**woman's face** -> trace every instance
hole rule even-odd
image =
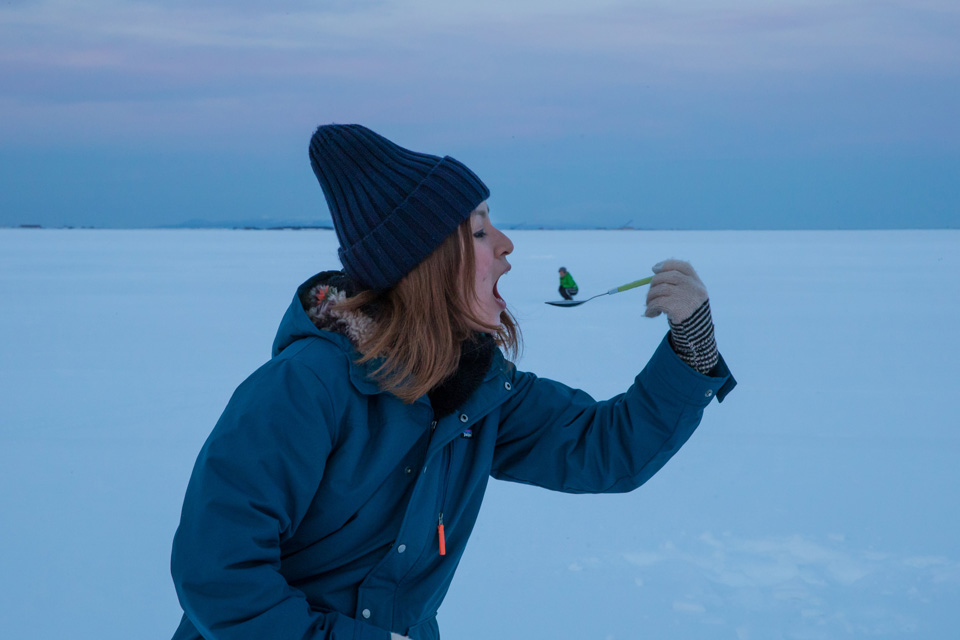
[[[497,287],[498,279],[512,268],[505,258],[515,248],[509,238],[491,223],[488,205],[484,201],[471,214],[470,219],[475,260],[475,287],[476,297],[471,307],[472,313],[486,324],[495,327],[500,325],[500,313],[507,308],[505,301],[500,297]],[[472,327],[477,330],[489,330],[482,327]]]

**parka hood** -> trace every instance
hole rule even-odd
[[[323,337],[337,341],[345,339],[355,346],[358,342],[360,334],[373,328],[373,320],[356,312],[351,314],[330,310],[332,304],[356,293],[357,288],[342,271],[325,271],[315,275],[299,286],[294,297],[280,322],[272,349],[272,356],[276,356],[289,346],[298,340],[309,337]]]
[[[300,340],[311,338],[320,338],[333,343],[352,360],[356,352],[356,341],[350,337],[359,335],[360,331],[373,329],[373,321],[359,313],[346,314],[329,310],[333,303],[355,293],[357,288],[342,271],[326,271],[317,274],[299,286],[279,325],[272,347],[272,357],[277,356]],[[349,378],[356,389],[366,395],[376,394],[381,391],[370,375],[376,365],[374,361],[349,367]],[[357,317],[348,319],[348,315]]]

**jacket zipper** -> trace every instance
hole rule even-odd
[[[447,449],[452,443],[444,446],[442,451],[443,463],[443,471],[441,479],[441,487],[440,504],[437,529],[438,535],[439,555],[446,556],[445,534],[443,518],[443,507],[445,503],[450,466],[450,455],[448,455]],[[438,422],[435,415],[431,425],[431,430],[435,432]]]
[[[442,454],[444,461],[442,481],[440,508],[438,519],[439,555],[443,556],[446,554],[444,525],[443,520],[443,509],[445,502],[449,477],[450,465],[450,458],[452,457],[446,450],[454,444],[450,443],[444,447]]]

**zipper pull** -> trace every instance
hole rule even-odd
[[[446,552],[445,547],[445,537],[443,520],[443,516],[442,511],[439,516],[438,530],[439,540],[439,555],[444,556]]]

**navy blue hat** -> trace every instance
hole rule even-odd
[[[468,167],[448,156],[442,158],[405,149],[363,126],[330,124],[319,127],[311,138],[309,151],[312,167],[323,190],[340,244],[338,253],[346,274],[363,287],[378,290],[387,289],[395,284],[434,251],[476,207],[489,197],[489,189]]]

